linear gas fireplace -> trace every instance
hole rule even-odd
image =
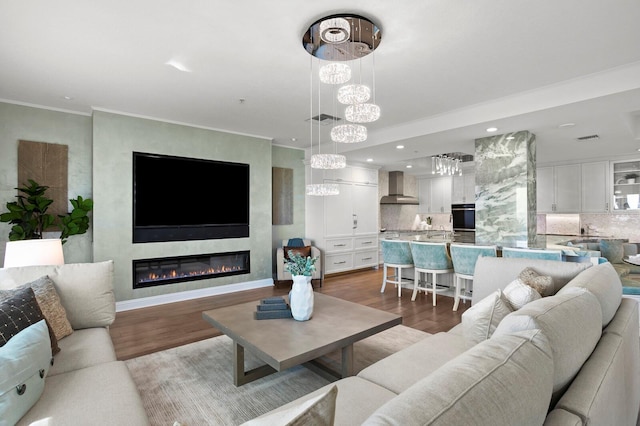
[[[250,251],[238,251],[236,252],[214,253],[210,254],[133,260],[133,285],[134,289],[180,282],[214,278],[233,275],[246,274],[250,273]]]

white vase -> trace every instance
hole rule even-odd
[[[292,289],[289,294],[289,302],[293,318],[299,321],[305,321],[310,319],[313,313],[314,299],[313,288],[311,284],[311,276],[298,275],[292,277],[293,281]]]

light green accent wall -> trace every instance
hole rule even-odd
[[[91,117],[85,115],[75,114],[0,102],[0,211],[4,212],[6,203],[15,200],[17,183],[17,167],[18,141],[23,140],[68,145],[68,198],[75,198],[79,195],[85,198],[92,197],[91,175],[92,171],[91,164]],[[63,247],[66,263],[92,262],[91,243],[92,239],[93,223],[91,223],[88,233],[71,237]],[[0,263],[4,258],[5,244],[8,240],[10,224],[0,223]],[[59,233],[46,233],[48,238],[57,238]]]
[[[272,278],[271,178],[272,152],[269,140],[97,111],[93,115],[93,151],[94,167],[93,184],[95,197],[94,226],[94,261],[113,259],[115,267],[115,294],[118,301]],[[251,190],[250,195],[250,238],[136,244],[132,243],[132,151],[246,163],[250,165]],[[239,275],[132,290],[132,259],[139,259],[232,251],[251,250],[251,274]],[[158,200],[158,209],[199,208],[227,208],[234,200],[217,200],[215,188],[225,182],[193,182],[202,187],[202,200],[184,200],[179,206],[168,200]]]
[[[293,224],[287,225],[273,225],[272,244],[273,272],[275,277],[276,265],[276,249],[281,246],[281,240],[298,237],[304,237],[305,229],[305,177],[304,154],[303,150],[274,146],[272,148],[272,167],[288,168],[293,169]]]

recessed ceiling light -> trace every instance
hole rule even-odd
[[[403,149],[406,147],[403,145],[397,145],[396,148],[399,149]]]
[[[294,137],[292,138],[291,139],[292,142],[296,142],[298,140]]]
[[[369,162],[373,162],[373,159],[371,158],[367,158],[366,161]]]
[[[75,98],[71,96],[64,96],[62,97],[66,100],[72,100]]]
[[[412,168],[412,164],[411,166],[410,164],[405,167],[407,168]]]
[[[640,152],[640,148],[638,148],[637,151]]]
[[[564,123],[559,125],[558,127],[561,128],[565,128],[574,127],[575,125],[575,123],[567,122],[569,123]]]
[[[495,132],[499,129],[496,127],[490,127],[485,130],[488,132]]]
[[[164,64],[168,65],[180,71],[189,73],[192,71],[188,68],[182,63],[175,59],[171,59]]]

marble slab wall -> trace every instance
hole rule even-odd
[[[527,131],[514,132],[475,140],[476,184],[476,244],[495,244],[503,246],[521,247],[534,246],[537,232],[535,169],[536,152],[535,135]]]

